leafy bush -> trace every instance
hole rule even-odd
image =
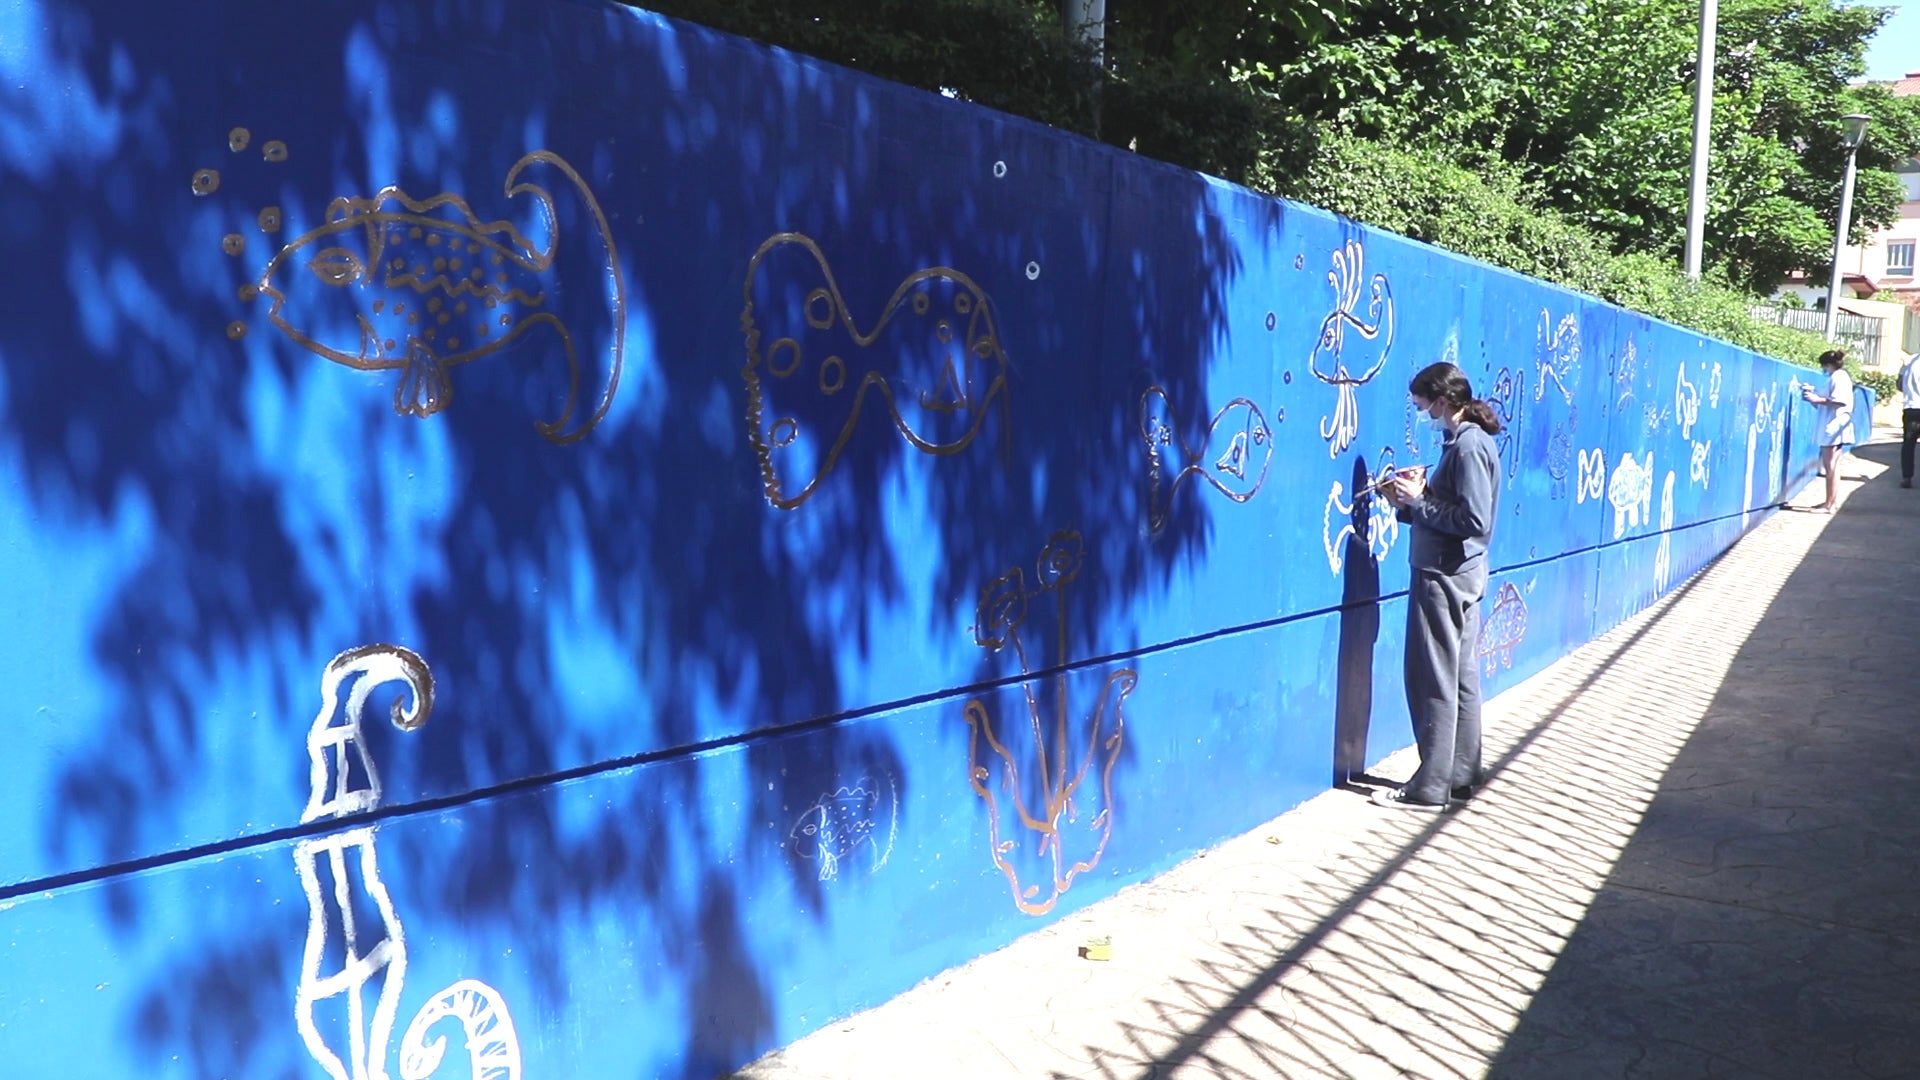
[[[1514,168],[1495,161],[1471,170],[1442,148],[1398,148],[1355,137],[1337,137],[1323,142],[1304,170],[1284,171],[1263,160],[1252,180],[1270,191],[1515,271],[1553,282],[1767,355],[1812,368],[1829,345],[1820,335],[1759,321],[1748,312],[1757,299],[1714,274],[1695,282],[1666,260],[1642,253],[1613,253],[1598,234],[1543,208]]]
[[[1892,374],[1879,371],[1862,371],[1855,369],[1850,369],[1856,382],[1874,392],[1877,403],[1887,403],[1893,401],[1899,394],[1898,381]]]

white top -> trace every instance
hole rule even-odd
[[[1920,351],[1907,358],[1900,375],[1900,387],[1903,398],[1903,408],[1908,409],[1920,409]]]
[[[1816,406],[1819,424],[1819,446],[1850,444],[1854,441],[1852,424],[1854,385],[1844,368],[1836,370],[1829,376],[1822,397],[1838,401],[1837,405],[1824,404]]]

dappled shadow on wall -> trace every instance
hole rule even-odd
[[[418,732],[370,723],[359,733],[389,792],[447,796],[836,715],[850,707],[849,679],[911,631],[989,670],[965,629],[980,591],[1066,529],[1092,554],[1051,664],[1069,662],[1156,574],[1141,548],[1138,473],[1102,464],[1140,458],[1135,385],[1059,359],[1098,347],[1138,369],[1145,344],[1099,340],[1089,300],[1095,282],[1117,310],[1162,312],[1153,369],[1176,401],[1205,402],[1203,377],[1234,260],[1225,236],[1201,226],[1178,248],[1104,251],[1091,191],[1006,195],[984,146],[959,147],[980,183],[936,186],[889,140],[824,148],[792,133],[790,117],[837,116],[882,88],[812,69],[723,62],[736,44],[622,15],[481,3],[453,15],[382,3],[296,14],[231,8],[208,36],[185,39],[102,4],[30,9],[29,86],[73,86],[65,98],[10,89],[2,233],[10,250],[40,252],[45,272],[18,279],[0,330],[7,435],[0,449],[45,545],[85,568],[90,604],[61,625],[95,690],[76,718],[87,735],[62,745],[32,832],[33,865],[86,868],[231,835],[208,789],[230,784],[274,801],[245,817],[295,828],[310,792],[305,744],[329,657],[374,642],[402,643],[432,671],[436,712]],[[414,855],[436,889],[412,902],[477,920],[622,906],[701,947],[666,959],[688,980],[690,1016],[726,1015],[730,1030],[687,1032],[689,1053],[711,1063],[766,1045],[774,1022],[758,953],[778,943],[742,920],[740,897],[772,879],[820,911],[818,868],[716,825],[697,769],[656,769],[585,830],[565,828],[537,804]],[[228,926],[218,951],[182,946],[139,1025],[151,1044],[202,1050],[208,1075],[232,1065],[213,1050],[281,1037],[258,1018],[288,1015],[295,943]],[[750,823],[788,822],[831,775],[883,777],[905,792],[907,767],[879,724],[746,751]],[[952,309],[964,365],[900,369],[923,299]],[[519,943],[552,1009],[571,994],[567,956],[536,934]],[[135,889],[93,893],[128,941],[153,921]],[[1203,543],[1191,515],[1170,524],[1157,553]],[[812,390],[768,382],[803,355]],[[836,376],[807,335],[838,335]],[[1112,425],[1062,422],[1060,401]],[[541,866],[489,877],[470,867]]]

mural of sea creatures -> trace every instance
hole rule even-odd
[[[1604,448],[1596,447],[1578,452],[1578,484],[1577,503],[1601,500],[1606,490],[1607,467]]]
[[[1653,482],[1653,453],[1648,451],[1643,462],[1634,458],[1631,452],[1624,453],[1614,469],[1608,487],[1608,498],[1615,510],[1613,537],[1620,538],[1628,526],[1638,528],[1644,522],[1650,524]]]
[[[1691,429],[1697,423],[1700,405],[1700,394],[1696,386],[1686,379],[1683,365],[1676,370],[1675,415],[1681,429],[1682,438],[1691,440]]]
[[[1577,380],[1581,354],[1579,324],[1576,315],[1567,314],[1555,328],[1548,312],[1543,310],[1539,324],[1536,357],[1537,376],[1534,388],[1534,401],[1541,402],[1550,381],[1559,392],[1564,403],[1573,404],[1572,387]]]
[[[1482,622],[1477,651],[1488,677],[1503,667],[1511,670],[1514,650],[1523,640],[1527,629],[1528,615],[1527,605],[1518,588],[1510,582],[1502,582]]]
[[[1320,382],[1336,387],[1338,395],[1334,413],[1320,424],[1320,433],[1329,443],[1329,457],[1336,457],[1351,445],[1358,432],[1359,414],[1356,389],[1372,380],[1385,366],[1395,333],[1394,303],[1390,283],[1382,272],[1365,279],[1363,246],[1359,240],[1351,240],[1332,254],[1332,268],[1327,278],[1335,293],[1335,307],[1324,318],[1307,367]],[[1361,306],[1363,286],[1366,294],[1364,311]]]
[[[865,869],[875,873],[887,863],[897,837],[898,819],[898,796],[896,786],[885,777],[877,781],[864,778],[851,785],[838,787],[818,797],[797,819],[788,834],[788,848],[801,859],[816,865],[819,881],[834,880],[864,848],[866,852]]]
[[[1344,499],[1344,485],[1338,480],[1334,481],[1323,511],[1323,541],[1332,573],[1340,573],[1344,564],[1343,554],[1347,536],[1362,537],[1366,542],[1368,554],[1376,562],[1384,558],[1397,540],[1400,520],[1390,502],[1377,493],[1379,487],[1395,470],[1392,448],[1383,448],[1380,468],[1370,476],[1367,486],[1356,494],[1351,504]],[[1343,520],[1343,526],[1336,531],[1330,525],[1337,511]]]
[[[298,346],[351,369],[398,371],[393,407],[402,415],[425,417],[445,410],[454,399],[453,369],[543,333],[557,346],[565,361],[565,396],[557,416],[536,423],[547,440],[564,444],[583,438],[606,416],[617,389],[623,361],[626,297],[622,271],[608,221],[579,172],[553,152],[535,151],[520,158],[505,174],[506,198],[528,197],[546,226],[545,237],[530,237],[506,221],[483,221],[459,195],[444,193],[420,200],[393,186],[368,197],[338,197],[326,209],[323,223],[281,249],[243,294],[269,298],[268,320]],[[594,391],[587,391],[574,331],[549,302],[564,279],[560,266],[560,219],[553,194],[529,178],[543,171],[555,172],[572,189],[592,222],[597,247],[574,274],[602,283],[609,321],[606,364]]]
[[[1204,442],[1191,446],[1178,435],[1164,388],[1153,386],[1146,389],[1141,401],[1140,431],[1147,449],[1149,483],[1147,504],[1149,531],[1159,532],[1167,522],[1174,494],[1187,478],[1198,476],[1231,501],[1244,503],[1257,494],[1266,477],[1273,451],[1273,432],[1260,408],[1247,398],[1234,398],[1214,414]]]
[[[908,447],[936,458],[959,454],[979,438],[997,407],[1003,454],[1007,447],[1008,365],[988,295],[967,275],[944,265],[910,272],[866,324],[854,315],[819,244],[798,233],[779,233],[764,242],[749,261],[741,320],[748,358],[741,372],[747,392],[747,428],[770,504],[792,510],[810,498],[841,461],[867,410],[877,410]]]
[[[1673,496],[1676,474],[1670,470],[1664,479],[1660,519],[1661,537],[1656,554],[1655,573],[1657,591],[1665,593],[1671,578],[1671,560],[1672,528],[1674,520],[1674,507]]]
[[[962,710],[968,729],[968,779],[986,812],[990,858],[1007,880],[1016,909],[1031,916],[1050,912],[1078,876],[1098,866],[1114,829],[1114,771],[1125,742],[1124,706],[1139,681],[1133,668],[1107,670],[1090,705],[1076,706],[1071,688],[1103,673],[1096,669],[1067,672],[1068,590],[1084,563],[1085,541],[1078,532],[1059,532],[1051,538],[1038,559],[1032,585],[1021,568],[1013,568],[982,590],[973,631],[976,643],[993,654],[1011,654],[1025,680],[1018,684],[1018,706],[996,711],[984,697],[970,698]],[[1048,653],[1031,653],[1027,635],[1034,608],[1051,600],[1053,632]],[[1058,672],[1035,680],[1031,673],[1049,668]]]

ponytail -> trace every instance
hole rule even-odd
[[[1489,402],[1475,398],[1467,403],[1463,411],[1463,420],[1477,425],[1489,435],[1498,435],[1504,430],[1504,426]]]

